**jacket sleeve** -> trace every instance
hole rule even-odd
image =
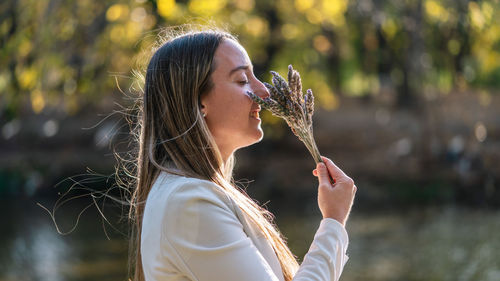
[[[169,244],[174,251],[175,261],[177,265],[189,279],[200,281],[277,281],[281,279],[277,277],[265,259],[244,231],[241,223],[229,206],[225,197],[216,185],[202,181],[198,181],[191,183],[186,183],[168,198],[167,214],[164,226],[164,242]],[[345,262],[344,255],[347,239],[342,226],[334,220],[328,219],[322,221],[311,247],[294,279],[298,281],[314,280],[321,281],[337,280]]]
[[[346,254],[348,243],[348,236],[344,227],[336,220],[329,218],[325,218],[321,221],[308,252],[305,256],[301,265],[293,280],[328,280],[335,281],[339,280],[344,266],[348,259]]]

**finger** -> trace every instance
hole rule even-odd
[[[325,164],[333,178],[346,178],[347,176],[344,172],[333,163],[333,161],[326,157],[322,156],[322,158]]]
[[[330,176],[327,169],[325,164],[323,163],[318,163],[316,170],[318,171],[318,178],[320,186],[326,186],[330,185]]]
[[[317,177],[318,176],[317,171],[317,169],[314,169],[312,172],[313,175]]]

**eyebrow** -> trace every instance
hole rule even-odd
[[[243,65],[239,66],[233,69],[229,72],[229,76],[230,76],[235,72],[239,70],[245,70],[249,69],[250,66],[248,65]]]

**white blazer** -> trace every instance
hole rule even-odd
[[[141,233],[141,249],[143,270],[147,281],[178,281],[182,280],[211,281],[283,281],[284,279],[279,261],[271,245],[257,228],[224,192],[221,187],[209,181],[179,176],[161,172],[151,189],[146,202]],[[310,248],[293,280],[300,281],[337,281],[348,258],[345,254],[348,244],[348,236],[343,226],[334,219],[326,218],[321,221]]]

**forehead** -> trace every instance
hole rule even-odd
[[[250,60],[246,51],[241,45],[233,40],[229,39],[225,39],[219,46],[216,51],[214,56],[215,66],[216,66],[215,70],[223,71],[225,70],[229,71],[235,67],[245,65],[251,66]]]

